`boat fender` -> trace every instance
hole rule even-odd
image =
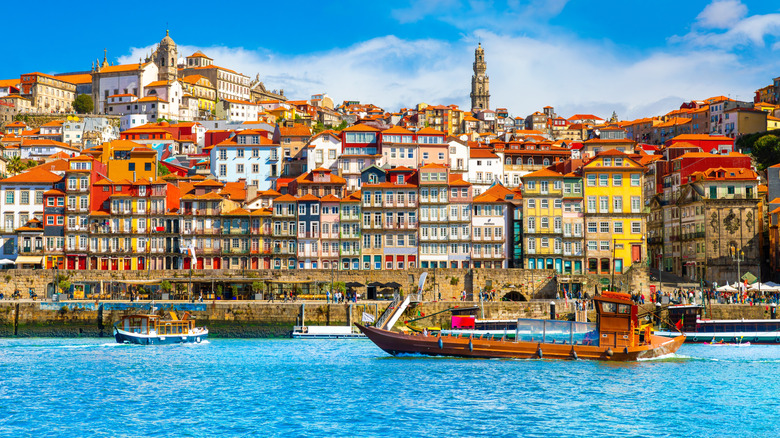
[[[628,354],[628,348],[626,347],[624,347],[624,354]]]
[[[443,349],[443,341],[441,337],[439,337],[438,341],[438,345],[440,349]]]
[[[196,337],[196,343],[201,343],[201,339],[200,337]]]
[[[780,343],[780,336],[776,337],[775,341],[778,343]]]
[[[698,338],[697,337],[693,337],[692,340],[693,342],[697,342],[698,340]]]
[[[470,338],[468,345],[469,350],[472,352],[473,352],[473,344],[471,339]]]
[[[541,349],[539,346],[537,350],[537,355],[540,359],[543,358],[543,354]]]
[[[578,360],[578,356],[575,350],[573,348],[571,352],[571,356],[574,360]]]
[[[608,357],[612,357],[613,355],[614,354],[612,349],[610,348],[608,348],[605,353]]]

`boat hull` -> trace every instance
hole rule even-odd
[[[766,344],[780,344],[780,334],[777,332],[729,332],[713,333],[709,332],[705,333],[689,332],[686,336],[686,343],[739,343]],[[668,336],[674,332],[662,331],[656,331],[656,335],[663,336]]]
[[[467,337],[412,335],[394,332],[356,324],[359,329],[380,348],[391,355],[421,355],[478,358],[508,358],[531,359],[535,358],[552,359],[581,359],[611,361],[632,361],[657,357],[675,353],[685,340],[685,336],[670,337],[652,336],[650,344],[635,347],[615,348],[604,346],[597,346],[562,344],[552,344],[532,342],[518,342]]]
[[[180,343],[200,343],[207,339],[208,335],[208,330],[204,329],[197,333],[169,335],[162,336],[156,335],[147,335],[132,333],[114,328],[114,334],[115,340],[120,344],[125,343],[145,345],[177,344]]]

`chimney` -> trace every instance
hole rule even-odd
[[[133,171],[133,182],[136,182],[136,173],[137,172]]]

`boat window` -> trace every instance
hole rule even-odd
[[[630,305],[626,304],[622,304],[618,305],[618,313],[623,314],[629,314],[630,312]]]
[[[603,303],[602,304],[602,308],[603,312],[615,313],[616,312],[617,304],[615,303],[611,303],[605,302]]]

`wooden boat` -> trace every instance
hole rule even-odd
[[[676,305],[668,307],[669,322],[688,334],[686,341],[690,343],[731,344],[743,344],[747,343],[760,344],[780,344],[780,320],[776,319],[750,320],[720,320],[702,319],[703,305]],[[665,336],[672,333],[673,328],[669,330],[657,331],[658,335]],[[771,306],[772,316],[776,315],[776,308]]]
[[[204,327],[195,327],[195,321],[189,318],[187,311],[180,320],[174,311],[170,311],[170,319],[162,319],[158,316],[153,314],[138,314],[125,316],[114,325],[114,335],[117,343],[128,343],[148,345],[159,344],[192,343],[200,343],[208,337],[208,330]]]
[[[565,321],[519,319],[512,339],[502,335],[466,333],[433,334],[405,334],[357,324],[360,330],[381,349],[392,355],[417,354],[425,355],[482,358],[519,358],[584,359],[614,361],[629,361],[652,358],[676,352],[685,340],[685,336],[663,337],[652,334],[649,327],[638,333],[637,308],[630,299],[628,294],[606,292],[594,298],[598,317],[598,323],[581,323]]]

